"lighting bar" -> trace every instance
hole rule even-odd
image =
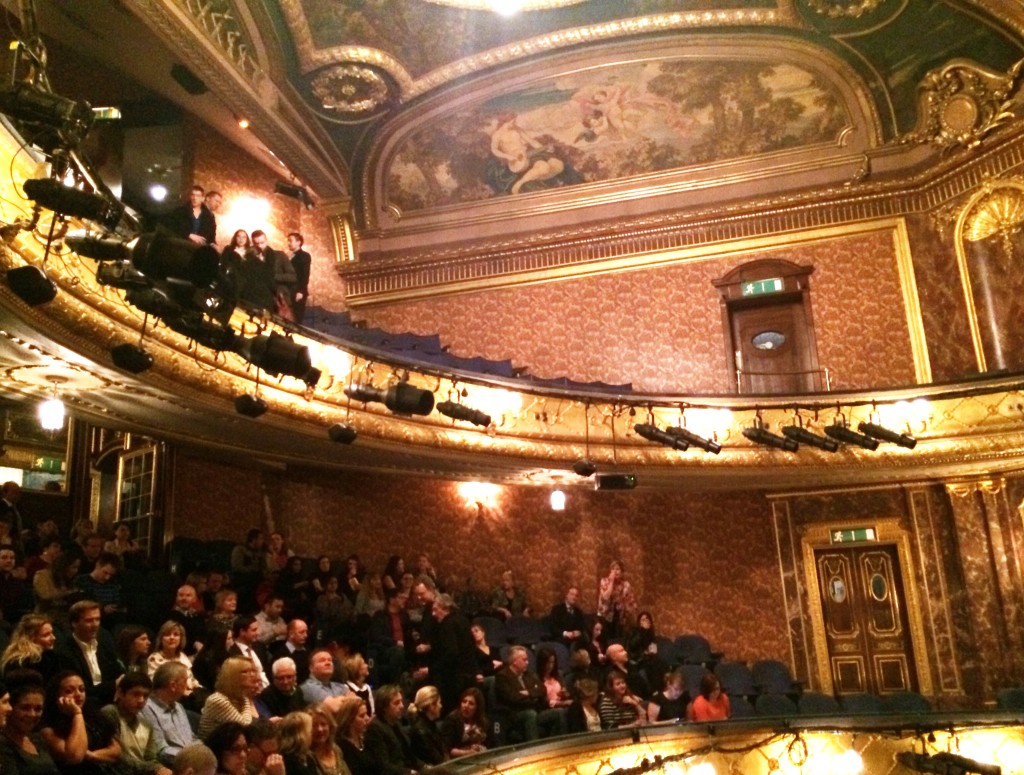
[[[689,444],[697,447],[709,453],[718,454],[721,452],[722,446],[713,440],[702,437],[682,427],[676,426],[666,426],[664,432],[684,440]]]
[[[836,440],[845,444],[852,444],[871,451],[876,451],[880,443],[871,437],[857,432],[842,424],[837,423],[826,427],[825,430],[826,435]]]
[[[388,409],[397,414],[410,415],[429,415],[434,407],[434,394],[430,391],[414,387],[407,382],[399,382],[387,388],[378,388],[368,383],[359,383],[348,386],[344,390],[345,394],[351,398],[365,403],[376,402],[383,403]]]
[[[799,426],[792,425],[781,428],[784,436],[798,443],[803,443],[816,448],[833,453],[837,451],[839,447],[838,442],[832,439],[817,435]]]
[[[485,427],[490,425],[492,420],[491,416],[485,413],[462,404],[449,401],[444,401],[436,405],[437,410],[442,414],[453,419],[469,422],[475,425]]]
[[[787,437],[779,436],[770,432],[762,427],[756,426],[741,430],[744,436],[755,443],[790,452],[795,452],[799,449],[799,445],[797,441]]]
[[[918,440],[910,435],[896,432],[874,423],[862,422],[858,426],[861,433],[878,440],[888,442],[909,449],[914,449]]]
[[[651,424],[641,423],[643,424],[636,424],[633,429],[638,435],[645,439],[654,443],[660,444],[679,451],[686,451],[689,447],[689,442],[685,439],[664,431]]]

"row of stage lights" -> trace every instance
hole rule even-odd
[[[0,112],[20,123],[34,138],[46,138],[41,147],[52,157],[52,178],[25,180],[24,194],[35,203],[32,219],[20,219],[4,228],[35,229],[43,207],[64,219],[69,216],[99,225],[103,231],[69,235],[63,240],[73,252],[97,262],[97,283],[124,291],[126,301],[144,313],[143,338],[149,316],[162,320],[170,329],[213,351],[236,353],[257,369],[275,377],[294,377],[311,389],[320,381],[321,371],[312,364],[309,348],[278,332],[247,337],[230,327],[230,317],[238,302],[234,276],[221,268],[217,250],[158,231],[126,239],[116,233],[125,216],[125,206],[97,185],[94,192],[63,184],[62,178],[78,179],[70,155],[92,124],[92,112],[87,103],[66,99],[49,91],[46,84],[18,83],[0,93]],[[741,434],[753,443],[794,453],[802,444],[833,453],[843,444],[874,451],[882,441],[913,450],[916,439],[873,422],[861,422],[855,431],[848,426],[842,413],[820,436],[798,422],[781,428],[782,436],[768,430],[759,416]],[[434,393],[402,381],[381,388],[368,383],[349,384],[343,391],[352,400],[382,404],[397,415],[429,415],[435,408]],[[657,427],[651,412],[650,422],[634,424],[633,429],[644,440],[682,452],[693,446],[716,456],[723,448],[716,438],[703,437],[681,426]],[[57,286],[40,266],[28,265],[7,271],[6,282],[13,292],[29,305],[43,304],[56,298]],[[110,350],[114,365],[130,373],[141,373],[153,365],[153,357],[143,348],[140,344],[119,344]],[[491,426],[491,415],[457,401],[447,400],[436,404],[437,411],[453,420],[483,427]],[[236,412],[256,418],[269,409],[257,392],[236,397]],[[349,445],[358,437],[354,426],[339,422],[328,429],[329,439]],[[634,475],[606,474],[606,487],[628,489],[637,483]],[[585,457],[572,467],[580,477],[595,475],[597,466]]]

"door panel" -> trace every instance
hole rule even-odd
[[[801,300],[730,309],[730,320],[737,361],[736,365],[741,374],[739,383],[741,392],[774,394],[807,392],[817,390],[819,382],[810,350],[804,306]]]
[[[895,546],[871,546],[852,548],[830,548],[815,551],[815,559],[822,604],[826,638],[834,684],[838,693],[868,692],[882,694],[916,689],[914,664],[899,566]]]

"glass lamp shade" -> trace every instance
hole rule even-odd
[[[38,416],[41,427],[45,430],[50,431],[57,431],[63,428],[65,416],[65,406],[62,400],[56,397],[52,397],[39,405],[38,410]]]

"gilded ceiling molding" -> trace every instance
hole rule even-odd
[[[262,69],[253,54],[252,42],[236,17],[234,3],[230,0],[177,0],[192,16],[197,25],[218,45],[228,61],[248,79],[255,84]]]
[[[642,34],[714,27],[775,27],[785,23],[794,23],[792,14],[780,9],[738,9],[658,14],[564,30],[520,41],[467,57],[436,69],[417,79],[412,76],[400,61],[385,52],[362,46],[338,46],[325,49],[317,49],[300,0],[279,0],[279,4],[292,35],[301,71],[307,73],[331,65],[350,62],[361,62],[382,68],[399,84],[402,100],[409,100],[461,78],[501,65],[586,43],[615,40]]]
[[[818,14],[831,19],[844,18],[857,19],[876,10],[883,5],[892,0],[806,0],[808,6]]]
[[[1024,108],[1018,94],[1024,60],[1020,60],[1005,74],[993,71],[967,59],[955,59],[927,74],[918,88],[919,94],[918,125],[899,140],[905,143],[931,143],[943,148],[958,146],[969,148],[975,147],[989,134],[1000,126],[1016,119]]]

